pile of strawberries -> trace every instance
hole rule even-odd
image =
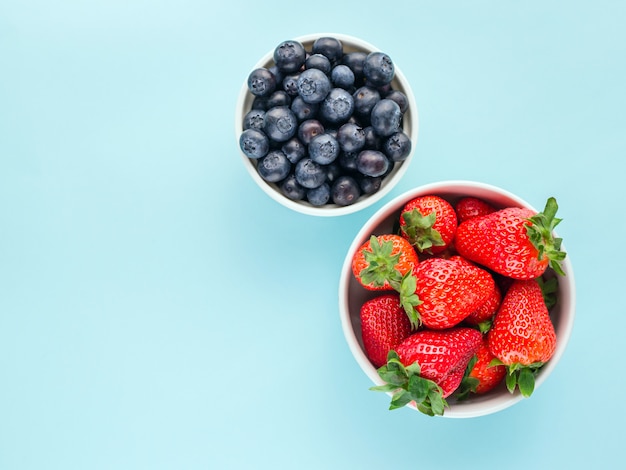
[[[364,302],[360,311],[363,343],[366,354],[386,384],[371,389],[392,393],[390,410],[412,403],[426,415],[442,415],[451,394],[460,400],[490,391],[504,380],[511,394],[517,389],[526,398],[533,393],[536,373],[554,355],[557,337],[548,311],[556,303],[557,275],[564,275],[560,262],[567,256],[561,249],[561,239],[555,237],[552,230],[562,220],[555,217],[558,207],[555,198],[549,198],[542,213],[519,207],[497,208],[476,197],[463,197],[453,204],[436,194],[412,198],[401,210],[393,233],[373,236],[359,248],[352,259],[352,272],[364,289],[378,291],[376,296]]]

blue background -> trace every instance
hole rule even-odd
[[[520,468],[611,467],[622,451],[624,368],[621,352],[624,326],[623,275],[625,237],[623,160],[626,155],[626,7],[623,1],[518,1],[277,2],[139,1],[1,1],[0,8],[0,469],[117,469],[362,468]],[[552,375],[530,399],[494,415],[467,420],[432,419],[407,409],[388,412],[386,396],[367,391],[370,383],[350,354],[339,323],[337,288],[343,258],[356,231],[385,201],[417,185],[446,179],[470,179],[501,186],[541,208],[548,196],[556,196],[563,221],[559,228],[575,270],[578,300],[575,328],[566,353]],[[412,166],[399,185],[376,206],[341,218],[314,218],[289,211],[265,195],[245,172],[233,133],[235,105],[241,85],[258,59],[283,40],[314,32],[337,32],[360,37],[388,53],[408,78],[415,92],[420,118],[420,133]]]

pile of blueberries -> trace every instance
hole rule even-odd
[[[255,160],[258,173],[267,183],[274,183],[286,197],[316,206],[331,204],[346,206],[354,203],[363,195],[369,195],[378,191],[384,178],[391,172],[395,164],[406,159],[411,152],[411,142],[402,125],[403,117],[408,108],[407,95],[391,86],[394,75],[394,65],[390,57],[382,52],[344,52],[342,41],[333,37],[319,37],[308,52],[300,41],[288,40],[278,45],[273,52],[274,65],[255,69],[248,76],[248,88],[254,96],[251,108],[245,115],[239,142],[242,152],[249,158]]]

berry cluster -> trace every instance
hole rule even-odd
[[[352,256],[352,272],[363,288],[377,293],[364,302],[360,309],[361,331],[364,351],[386,384],[371,389],[393,393],[391,410],[413,403],[419,410],[429,415],[442,414],[447,403],[445,399],[453,394],[458,399],[488,392],[504,380],[509,391],[519,390],[524,397],[533,393],[535,375],[555,352],[556,334],[548,310],[554,305],[557,285],[555,274],[565,275],[559,262],[566,256],[560,249],[561,240],[553,236],[553,229],[561,220],[555,217],[557,206],[555,199],[549,198],[543,213],[517,207],[497,208],[480,199],[465,196],[453,204],[437,194],[415,197],[405,204],[398,215],[395,232],[371,236]],[[551,276],[543,276],[550,266]]]
[[[272,66],[256,68],[248,76],[248,89],[255,96],[250,109],[246,112],[239,141],[242,152],[249,158],[255,160],[258,173],[266,182],[275,184],[288,199],[308,202],[315,207],[330,204],[345,206],[355,203],[361,196],[373,194],[380,189],[383,179],[390,174],[396,163],[404,161],[411,153],[411,138],[403,131],[403,118],[410,104],[405,93],[392,87],[395,71],[391,58],[383,52],[345,51],[341,40],[333,37],[320,37],[314,41],[310,50],[297,40],[282,41],[274,50]]]

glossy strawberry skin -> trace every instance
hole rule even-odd
[[[402,341],[411,334],[411,323],[400,303],[399,294],[384,294],[366,301],[362,306],[360,312],[363,346],[366,354],[374,366],[379,367],[386,363],[388,352],[393,349]]]
[[[455,209],[459,223],[472,218],[489,214],[496,211],[496,208],[480,198],[467,196],[460,199],[455,205]]]
[[[482,305],[487,299],[494,288],[495,283],[489,273],[478,267],[474,266],[470,263],[441,258],[430,258],[421,262],[416,269],[416,293],[421,302],[417,307],[421,321],[425,327],[436,329],[450,328],[459,324]]]
[[[405,204],[400,214],[400,226],[402,235],[406,238],[413,242],[406,232],[407,225],[405,214],[417,209],[424,217],[433,212],[436,214],[434,223],[431,228],[438,232],[441,238],[443,244],[432,246],[424,251],[433,254],[442,253],[453,241],[458,223],[457,216],[453,206],[447,200],[435,195],[428,195],[414,198]]]
[[[553,356],[556,346],[556,334],[543,298],[541,287],[536,279],[513,282],[506,293],[494,318],[492,327],[487,334],[488,345],[490,352],[504,364],[509,365],[519,364],[525,366],[546,362]]]
[[[473,393],[483,394],[491,390],[500,384],[506,375],[506,366],[500,365],[490,366],[491,361],[496,357],[488,350],[487,339],[484,335],[481,344],[476,353],[477,359],[469,375],[479,381]]]
[[[500,305],[502,297],[499,287],[494,282],[493,289],[485,302],[481,305],[465,319],[465,322],[470,325],[476,326],[482,323],[492,320]]]
[[[380,243],[390,242],[393,246],[391,254],[399,256],[399,261],[394,265],[401,276],[409,272],[413,272],[419,263],[419,259],[417,253],[407,240],[398,235],[392,234],[383,234],[376,237]],[[365,256],[364,252],[372,252],[371,243],[371,239],[363,243],[353,256],[352,265],[353,274],[357,280],[365,289],[373,291],[379,291],[394,290],[387,280],[378,284],[363,281],[361,275],[362,271],[367,268],[369,264]]]
[[[509,207],[484,216],[472,218],[461,223],[456,230],[455,247],[460,255],[505,276],[517,279],[531,279],[541,276],[545,271],[549,263],[548,258],[539,259],[539,252],[529,239],[526,226],[531,224],[527,219],[535,215],[534,211],[524,208]]]
[[[420,365],[422,377],[432,380],[442,388],[444,398],[450,396],[458,387],[461,382],[465,370],[472,356],[477,352],[482,340],[482,334],[473,328],[458,327],[440,331],[428,330],[422,330],[412,334],[399,344],[395,349],[403,365],[408,366],[416,362]]]

